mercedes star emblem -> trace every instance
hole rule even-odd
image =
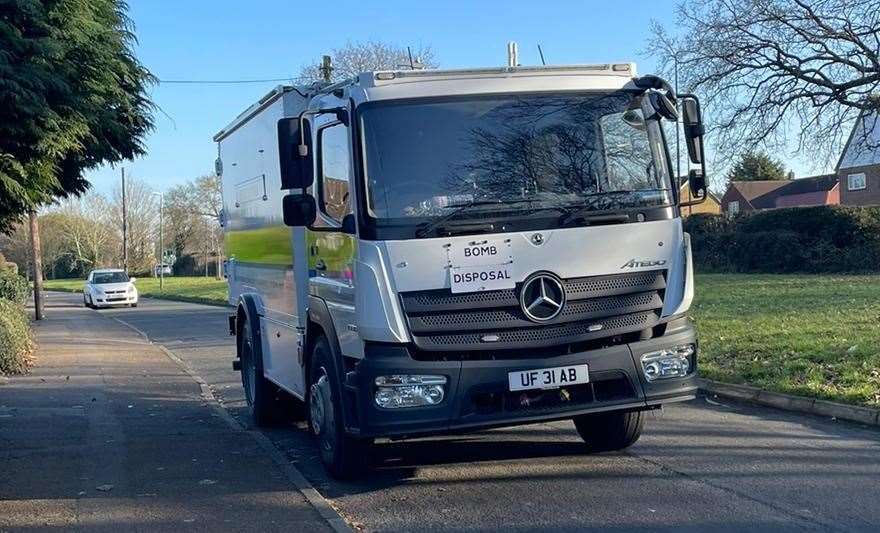
[[[555,318],[562,311],[566,297],[563,285],[559,278],[549,273],[536,273],[527,279],[523,284],[520,296],[520,302],[522,310],[529,319],[535,322],[546,322]]]

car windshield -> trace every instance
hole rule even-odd
[[[124,272],[97,272],[93,274],[92,280],[92,284],[107,284],[128,282],[130,277]]]
[[[600,94],[509,95],[380,102],[366,105],[361,115],[366,170],[368,214],[380,224],[412,224],[415,218],[426,220],[449,215],[452,210],[464,208],[460,218],[490,210],[496,214],[507,205],[520,215],[538,210],[602,210],[669,206],[672,200],[664,144],[658,123],[642,119],[641,96],[620,91]]]

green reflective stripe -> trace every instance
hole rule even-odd
[[[227,254],[242,263],[253,263],[292,266],[291,228],[281,225],[268,227],[248,230],[228,231],[225,236]],[[329,272],[342,272],[353,267],[355,244],[353,236],[340,233],[313,232],[306,230],[307,251],[317,247],[319,253],[313,256],[309,251],[308,264],[310,269],[314,269],[318,258],[322,258]]]
[[[238,262],[283,265],[292,265],[291,229],[287,226],[279,225],[262,228],[248,230],[228,231],[225,235],[225,241],[227,254]]]

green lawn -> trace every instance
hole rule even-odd
[[[697,323],[702,351],[700,371],[703,377],[729,382],[749,384],[777,391],[875,407],[880,407],[880,276],[707,274],[697,276],[696,300],[691,312]]]
[[[136,285],[140,296],[145,296],[195,302],[226,305],[227,301],[227,284],[225,280],[217,280],[212,277],[172,277],[164,278],[164,286],[162,291],[159,290],[159,278],[137,278]],[[84,284],[84,280],[45,280],[44,285],[47,290],[55,290],[81,292]]]
[[[704,274],[697,277],[696,299],[690,313],[696,319],[701,345],[700,373],[705,377],[721,381],[749,384],[772,390],[880,408],[880,276],[782,275]],[[164,293],[159,292],[157,278],[146,278],[136,281],[141,295],[219,304],[226,304],[226,282],[202,277],[170,277],[165,280]],[[81,291],[82,280],[51,280],[44,283],[48,289]]]

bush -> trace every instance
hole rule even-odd
[[[694,215],[684,220],[685,228],[692,236],[694,260],[698,268],[705,271],[728,271],[774,273],[788,273],[875,272],[880,271],[880,207],[821,206],[819,207],[777,209],[748,214],[729,221],[725,216],[702,214]]]
[[[29,365],[34,346],[33,340],[30,329],[30,323],[23,306],[0,297],[0,374],[12,374],[26,372]]]
[[[20,305],[24,304],[30,293],[29,285],[26,279],[18,274],[12,269],[0,269],[0,299],[4,299]]]

